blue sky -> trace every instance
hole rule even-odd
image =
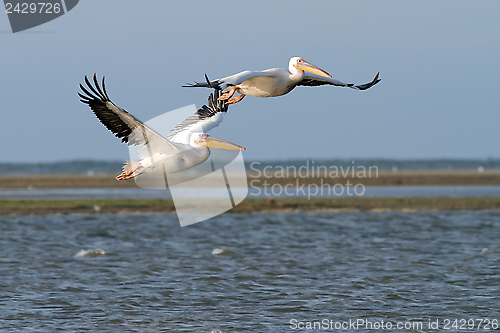
[[[144,121],[164,113],[193,103],[201,107],[211,90],[181,88],[184,83],[203,80],[205,72],[213,79],[246,70],[261,70],[273,67],[286,68],[290,57],[301,56],[343,81],[358,84],[369,82],[379,70],[382,82],[365,92],[336,87],[299,87],[287,95],[275,98],[248,97],[230,108],[226,120],[210,134],[247,147],[246,160],[265,160],[299,158],[500,158],[500,95],[499,90],[500,66],[500,1],[363,1],[283,1],[221,2],[171,1],[84,0],[62,17],[24,32],[12,34],[6,14],[0,14],[0,77],[1,147],[0,162],[30,162],[87,159],[121,160],[128,158],[128,149],[99,123],[88,107],[79,102],[77,93],[85,75],[106,75],[108,93],[114,102]]]

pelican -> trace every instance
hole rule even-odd
[[[288,70],[275,68],[269,69],[262,71],[244,71],[234,75],[210,81],[205,74],[206,83],[195,82],[194,84],[189,84],[182,87],[210,87],[218,90],[222,90],[223,94],[219,98],[219,100],[227,100],[226,104],[233,104],[242,100],[245,95],[260,97],[274,97],[284,95],[290,92],[297,86],[308,86],[331,85],[343,87],[347,87],[358,90],[366,90],[379,82],[379,72],[371,82],[360,85],[348,84],[332,78],[332,76],[325,71],[309,63],[300,57],[292,57],[289,62]],[[241,94],[236,97],[231,97],[237,92]]]
[[[228,150],[247,150],[242,147],[226,141],[209,136],[206,132],[220,124],[228,108],[224,101],[218,101],[219,94],[217,90],[208,97],[208,106],[204,105],[194,114],[175,126],[167,137],[162,136],[144,124],[125,110],[118,107],[109,99],[105,86],[104,77],[102,79],[102,90],[95,75],[93,77],[94,87],[85,76],[87,88],[80,84],[80,88],[84,94],[78,93],[83,103],[88,104],[94,113],[104,126],[123,142],[130,146],[138,145],[143,147],[139,150],[140,162],[128,161],[124,164],[122,173],[115,178],[119,181],[136,177],[145,172],[151,172],[157,167],[164,167],[165,173],[176,173],[190,168],[200,164],[207,160],[210,154],[209,148],[214,148]]]

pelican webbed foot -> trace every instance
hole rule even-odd
[[[122,170],[124,170],[120,175],[116,176],[116,180],[118,181],[130,179],[135,177],[141,174],[143,170],[138,170],[143,167],[141,163],[133,162],[135,161],[130,161],[130,163],[125,165]]]
[[[238,88],[237,86],[231,86],[227,88],[223,91],[224,93],[217,99],[220,100],[225,100],[223,101],[230,99],[234,94]]]
[[[225,104],[227,104],[225,105],[234,104],[242,100],[245,96],[246,95],[242,94],[241,95],[237,97],[233,97],[228,100],[227,100]]]

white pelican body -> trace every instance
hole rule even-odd
[[[258,97],[275,97],[287,94],[289,92],[295,88],[297,80],[286,70],[277,68],[257,72],[253,71],[245,71],[226,78],[219,79],[225,83],[221,85],[222,91],[229,87],[238,85],[236,92],[244,95],[248,95]]]
[[[187,118],[175,126],[171,133],[165,138],[144,124],[124,110],[116,106],[109,98],[107,94],[103,76],[102,91],[94,74],[94,87],[85,76],[85,81],[90,92],[80,84],[80,88],[86,95],[79,94],[83,103],[88,104],[101,123],[111,131],[119,138],[130,146],[140,145],[139,156],[142,159],[138,162],[129,161],[124,165],[122,174],[116,176],[117,181],[136,177],[145,172],[151,172],[158,168],[164,168],[166,173],[176,173],[190,168],[200,164],[207,160],[210,155],[209,147],[213,148],[231,150],[246,150],[242,147],[210,136],[204,133],[219,125],[222,121],[228,107],[223,101],[218,101],[218,91],[210,95],[207,106],[202,106],[194,115]]]
[[[244,71],[234,75],[211,81],[206,77],[207,83],[195,83],[184,87],[212,87],[219,90],[223,90],[224,94],[218,99],[223,100],[228,100],[225,104],[232,104],[240,101],[246,95],[261,97],[274,97],[284,95],[288,93],[299,85],[309,86],[328,85],[347,87],[358,90],[365,90],[376,84],[380,81],[378,72],[374,80],[369,83],[361,85],[347,84],[332,78],[332,76],[323,70],[307,62],[300,57],[292,57],[289,62],[288,70],[275,68],[262,71]],[[235,92],[242,94],[237,97],[231,98]]]

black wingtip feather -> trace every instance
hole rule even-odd
[[[96,75],[96,74],[95,72],[93,78],[95,85],[96,88],[100,94],[100,97],[105,98],[105,97],[102,91],[99,86]]]
[[[109,99],[106,89],[105,82],[105,76],[103,76],[102,81],[102,86],[104,93],[104,94],[106,98],[106,99],[110,100]]]
[[[92,85],[89,81],[86,75],[85,77],[85,81],[88,87],[95,95],[99,95]]]
[[[187,85],[183,85],[182,87],[200,87],[211,88],[217,90],[221,90],[221,81],[217,80],[210,81],[207,75],[205,73],[205,78],[206,82],[203,83],[194,81],[196,82],[192,83],[187,83]]]
[[[93,79],[94,86],[85,75],[85,82],[87,86],[80,84],[80,88],[84,94],[78,93],[81,102],[87,104],[102,124],[124,143],[128,143],[128,138],[133,130],[133,126],[126,123],[120,118],[119,113],[124,112],[128,114],[125,110],[120,109],[113,104],[109,98],[105,86],[105,78],[102,79],[102,90],[96,75],[94,72]]]
[[[208,74],[205,74],[205,78],[207,83],[210,87],[215,89],[209,79],[207,75]]]
[[[219,101],[218,99],[220,94],[218,89],[214,89],[214,92],[211,93],[208,98],[207,105],[203,105],[197,112],[199,119],[203,119],[211,117],[216,114],[222,112],[227,112],[229,104],[228,106],[224,101]]]
[[[379,79],[379,75],[380,73],[378,72],[375,77],[371,82],[361,85],[355,86],[360,90],[366,90],[377,84],[377,83],[381,81],[381,79]]]

